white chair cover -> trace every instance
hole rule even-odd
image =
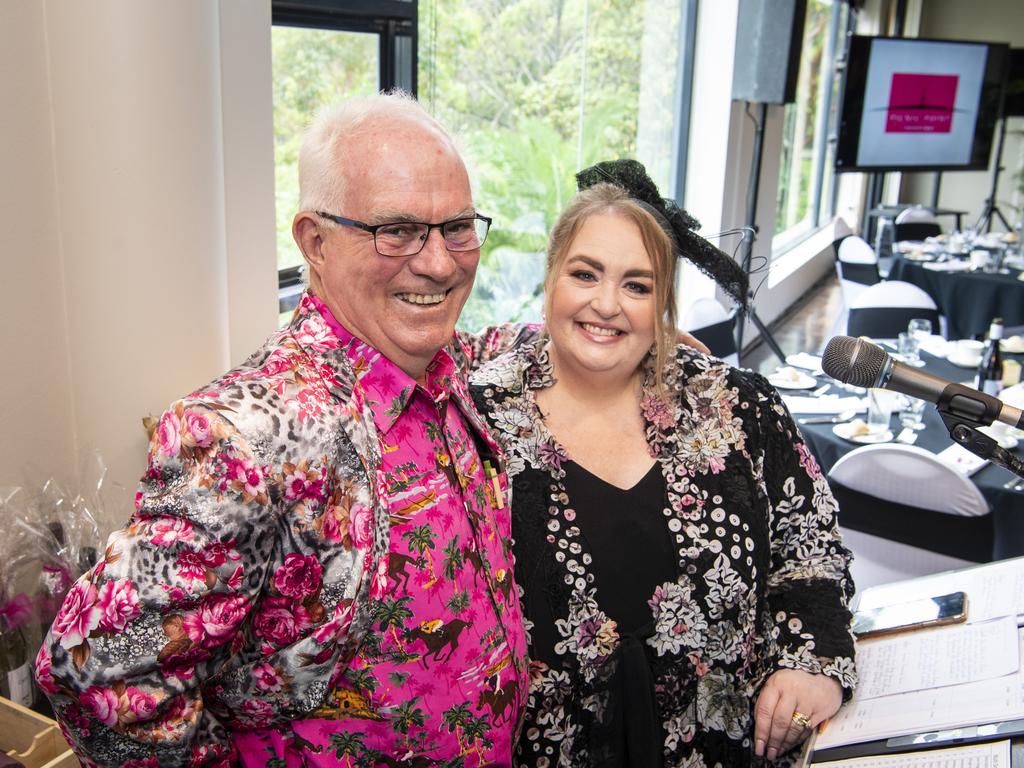
[[[990,513],[987,501],[976,486],[929,452],[919,447],[899,444],[862,446],[840,458],[829,472],[829,479],[852,489],[879,499],[878,515],[886,514],[886,501],[934,510],[938,515],[982,516]],[[855,554],[851,570],[858,591],[877,584],[969,566],[976,563],[841,526],[844,543]]]
[[[889,308],[900,307],[909,307],[936,310],[937,306],[929,294],[917,286],[907,282],[894,280],[880,283],[867,287],[850,306],[851,309],[857,309],[881,307]]]
[[[920,205],[915,205],[901,211],[895,218],[895,224],[912,223],[933,223],[938,224],[938,221],[934,214],[931,210]]]
[[[886,500],[947,514],[974,516],[989,514],[988,502],[974,483],[940,460],[934,454],[920,447],[895,443],[862,446],[841,457],[829,472],[829,477],[852,489]]]
[[[726,308],[713,298],[702,298],[693,303],[683,320],[682,327],[704,342],[710,348],[711,353],[730,365],[738,367],[739,361],[733,334],[735,327],[735,321]],[[714,329],[713,333],[704,338],[699,332],[704,329]],[[724,341],[715,343],[719,339],[724,339]]]
[[[870,244],[861,237],[854,235],[850,235],[842,240],[839,245],[838,254],[840,260],[848,263],[867,264],[877,264],[878,260],[878,256]]]
[[[847,310],[867,287],[880,281],[878,270],[878,255],[867,241],[855,235],[850,235],[840,241],[837,251],[838,261],[836,267],[844,302]]]
[[[846,322],[846,334],[852,336],[866,336],[874,338],[894,338],[901,332],[905,331],[911,319],[922,318],[930,321],[934,330],[942,328],[942,320],[935,303],[927,293],[915,285],[901,281],[887,281],[868,287],[855,299],[849,309]]]

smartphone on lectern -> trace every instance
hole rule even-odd
[[[968,604],[967,595],[961,591],[934,597],[858,611],[854,615],[852,629],[858,639],[902,632],[928,627],[966,622]]]

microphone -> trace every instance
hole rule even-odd
[[[846,336],[837,336],[828,341],[823,353],[822,366],[825,373],[839,381],[857,386],[889,389],[936,404],[952,415],[977,424],[988,425],[997,420],[1018,428],[1024,428],[1024,411],[1009,405],[993,396],[963,385],[949,381],[896,361],[878,346],[862,339]]]

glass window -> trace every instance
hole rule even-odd
[[[372,33],[274,25],[272,29],[272,49],[277,263],[280,277],[279,325],[286,324],[305,282],[299,269],[304,265],[304,260],[291,235],[292,218],[298,209],[298,158],[304,129],[320,106],[348,97],[371,95],[378,90],[379,64],[379,35]]]
[[[830,128],[834,125],[838,79],[834,75],[834,54],[837,30],[843,29],[847,4],[839,0],[808,0],[796,100],[785,107],[782,149],[780,165],[773,253],[780,250],[778,246],[817,226],[832,214],[830,208],[834,146],[828,140]]]
[[[273,26],[272,31],[272,47],[277,245],[279,269],[300,265],[304,262],[291,236],[292,217],[298,209],[298,178],[297,165],[303,130],[319,107],[347,97],[371,95],[378,90],[378,34],[280,26]]]
[[[597,161],[633,156],[644,162],[660,189],[668,195],[675,147],[680,10],[679,0],[607,0],[603,3],[584,0],[419,0],[419,99],[460,137],[472,171],[478,210],[496,219],[481,259],[474,290],[459,325],[472,331],[494,321],[539,319],[546,235],[558,214],[576,192],[574,172]]]

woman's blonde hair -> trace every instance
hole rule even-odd
[[[620,216],[634,223],[639,230],[644,247],[651,261],[653,280],[655,339],[653,350],[655,380],[660,394],[664,396],[665,373],[674,357],[676,342],[675,280],[677,259],[674,241],[646,206],[632,198],[623,188],[607,183],[599,183],[579,192],[559,217],[551,231],[547,251],[544,306],[546,315],[550,314],[553,288],[572,243],[585,221],[594,215],[611,214]]]

